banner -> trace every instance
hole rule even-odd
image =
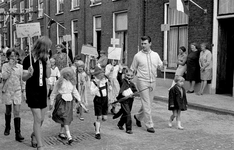
[[[91,56],[98,57],[98,55],[97,48],[87,45],[83,45],[81,51],[82,54]]]
[[[113,47],[109,47],[108,50],[108,59],[120,60],[121,59],[121,55],[122,49],[121,48]]]
[[[34,23],[20,24],[16,24],[16,32],[17,38],[32,37],[36,36],[40,36],[41,34],[41,32],[40,23],[38,22]]]

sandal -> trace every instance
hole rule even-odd
[[[75,141],[71,138],[73,137],[71,137],[68,139],[68,143],[69,145],[73,142]]]
[[[33,148],[37,148],[37,142],[35,140],[35,136],[33,132],[31,135],[31,145]]]
[[[67,136],[63,133],[59,133],[58,137],[64,140],[68,139],[67,138]]]

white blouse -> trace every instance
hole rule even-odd
[[[51,105],[53,105],[54,101],[55,98],[57,94],[61,94],[63,99],[66,101],[71,101],[73,100],[73,96],[79,101],[81,101],[80,95],[78,91],[75,86],[76,85],[74,85],[69,81],[68,81],[65,79],[64,78],[62,85],[60,89],[58,89],[57,83],[59,82],[56,82],[56,84],[52,92],[50,97]]]

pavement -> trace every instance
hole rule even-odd
[[[214,113],[226,115],[230,115],[234,116],[234,97],[222,95],[214,94],[209,94],[197,95],[196,92],[194,93],[187,94],[188,108],[195,109],[212,112]],[[160,84],[156,86],[156,90],[157,92],[155,98],[154,96],[154,100],[159,101],[166,102],[167,104],[168,100],[168,87],[164,86]]]

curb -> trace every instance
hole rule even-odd
[[[216,108],[211,106],[207,106],[199,104],[194,103],[190,103],[189,102],[188,107],[192,109],[197,110],[203,111],[210,112],[217,114],[224,115],[229,115],[234,116],[234,111],[224,109],[220,108]],[[156,101],[160,101],[166,103],[168,103],[168,99],[165,97],[158,96],[154,96],[154,100]]]

